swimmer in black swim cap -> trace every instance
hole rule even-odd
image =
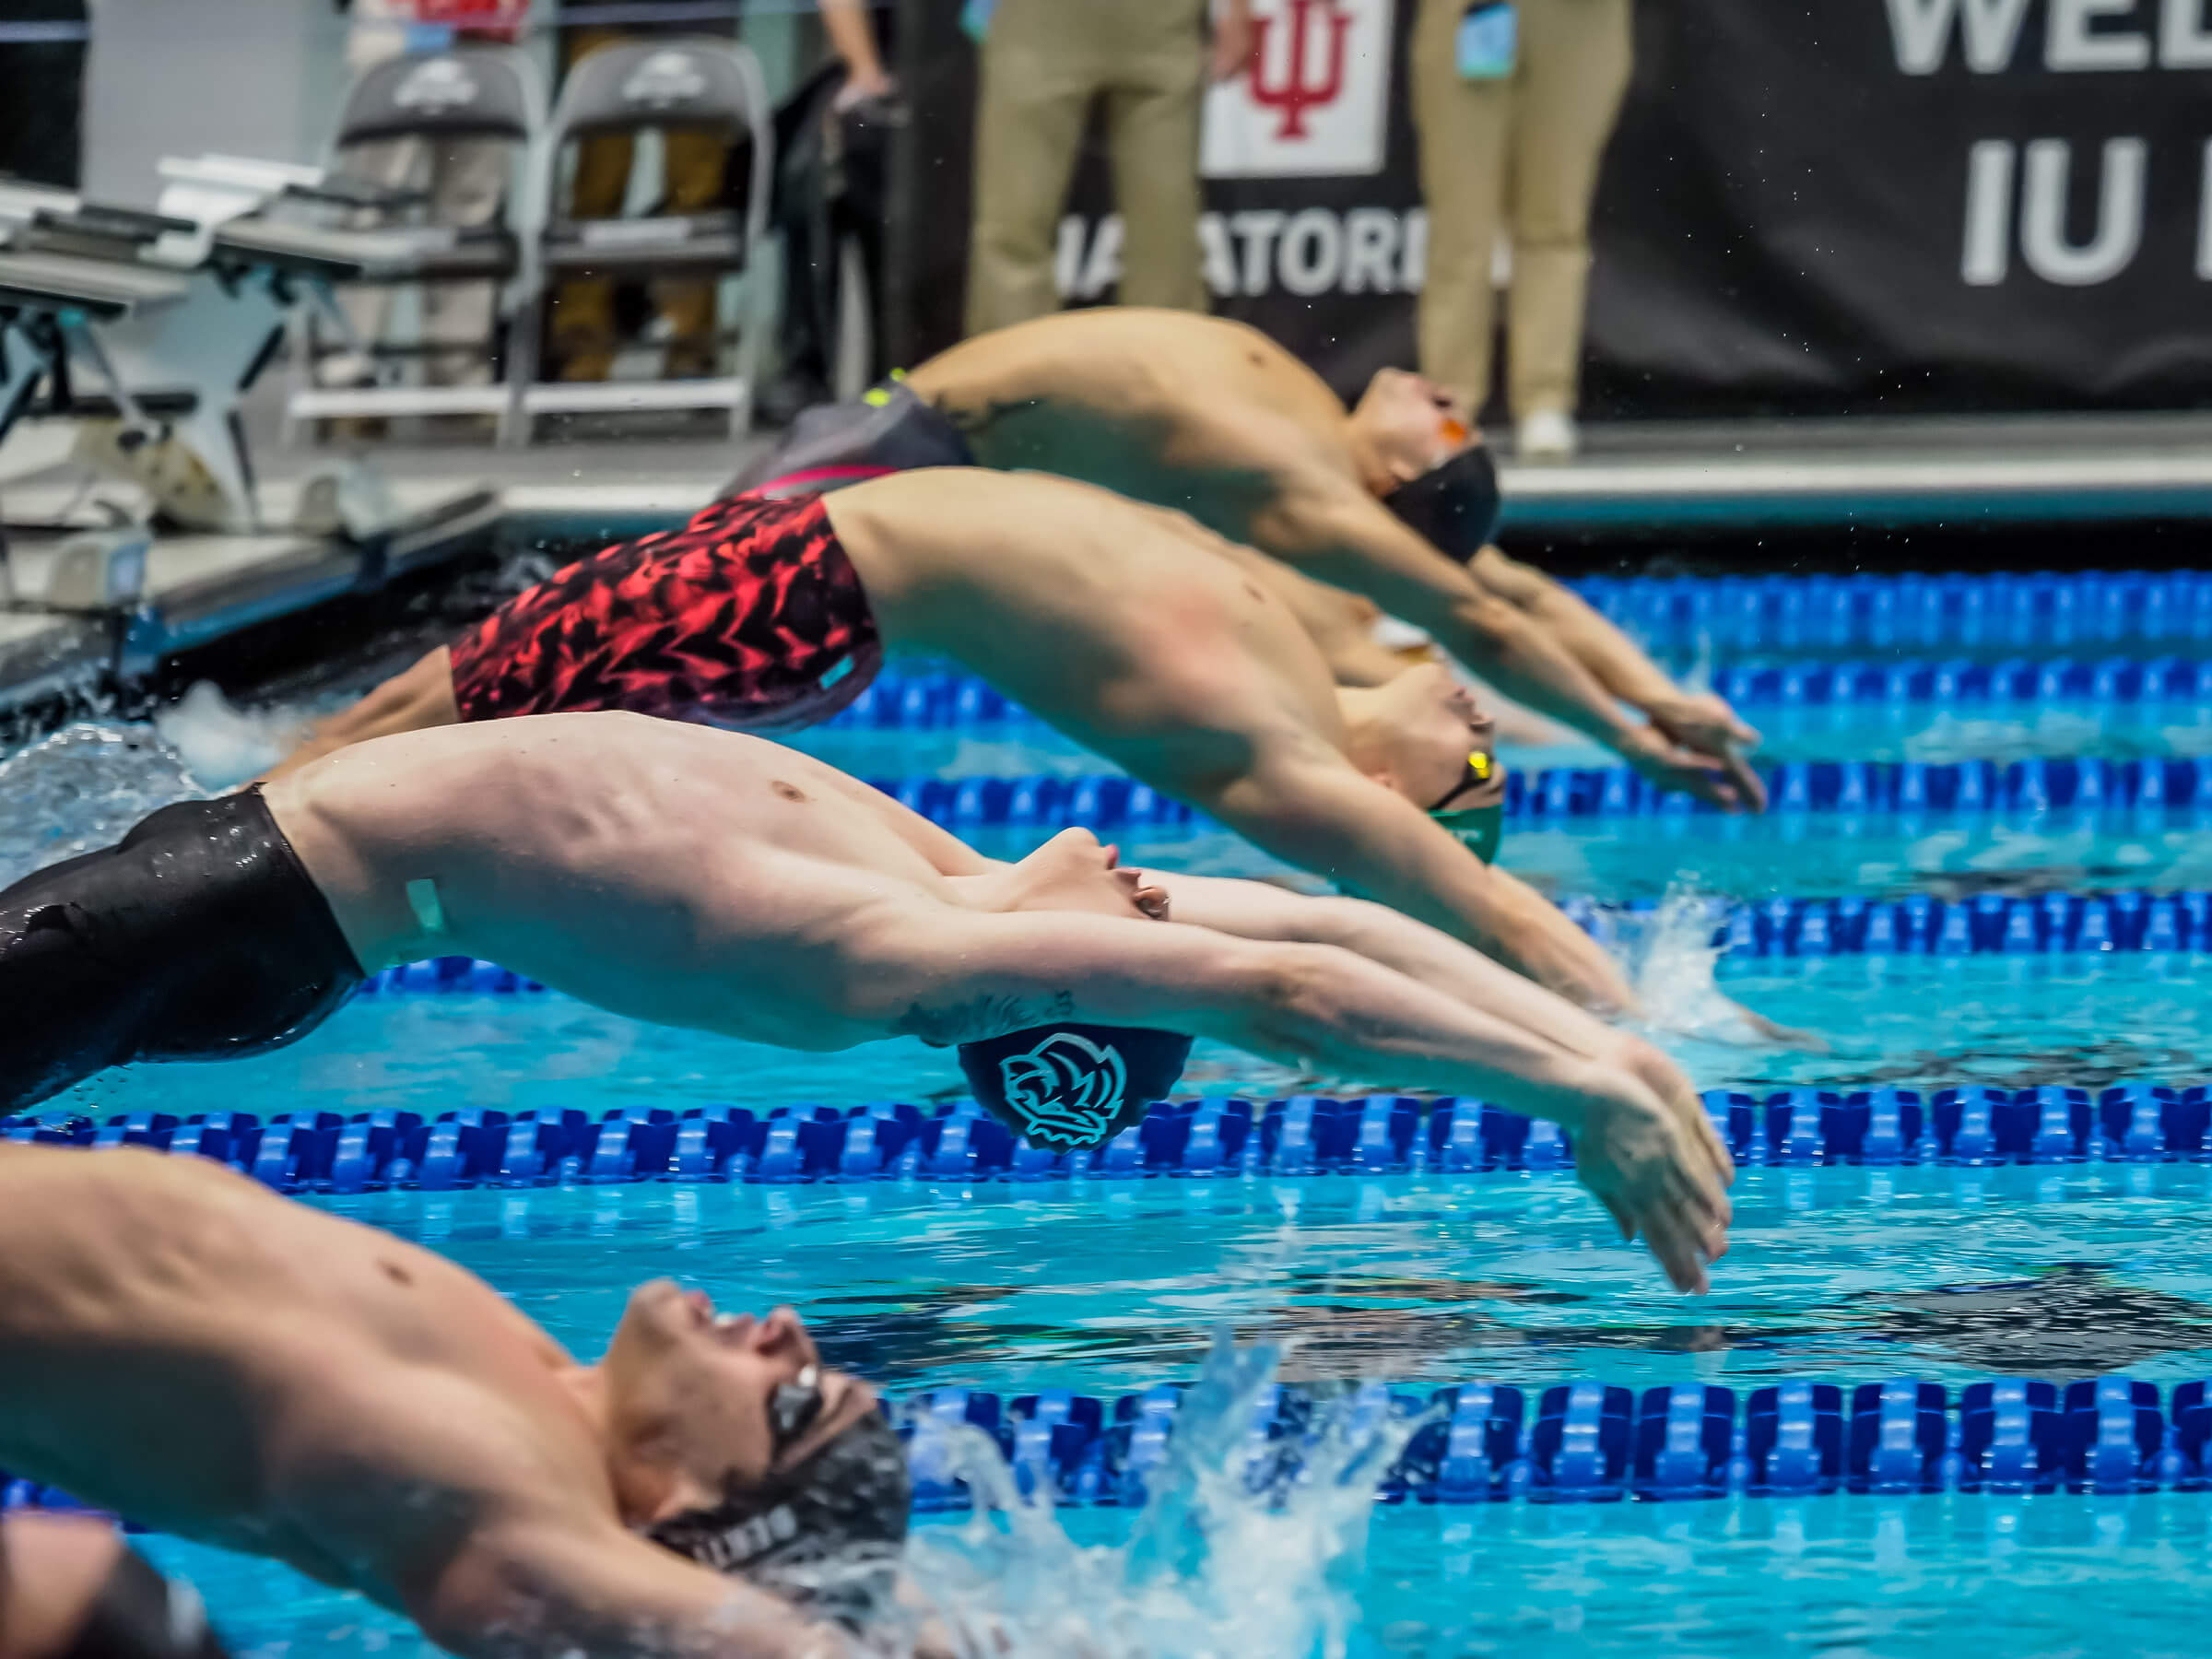
[[[1342,683],[1368,686],[1388,677],[1395,663],[1371,637],[1377,612],[1403,618],[1508,698],[1607,745],[1660,787],[1686,789],[1725,809],[1762,810],[1765,789],[1743,758],[1758,737],[1720,698],[1678,688],[1633,641],[1558,581],[1488,544],[1500,502],[1494,470],[1465,402],[1419,374],[1382,368],[1350,408],[1319,375],[1264,333],[1230,319],[1135,306],[1063,312],[968,338],[856,404],[818,413],[734,487],[823,488],[921,465],[1053,472],[1175,509],[1315,580],[1294,602]]]
[[[298,1203],[207,1159],[0,1143],[0,1467],[93,1506],[190,1539],[271,1558],[411,1618],[438,1647],[468,1659],[558,1653],[729,1653],[793,1659],[841,1651],[825,1620],[860,1623],[892,1584],[909,1500],[901,1448],[868,1383],[828,1366],[793,1310],[724,1316],[703,1293],[658,1279],[633,1291],[602,1359],[581,1362],[488,1284],[418,1244]],[[81,1659],[218,1659],[193,1597],[113,1549],[61,1571],[50,1535],[23,1540],[14,1517],[0,1538],[0,1659],[56,1659],[71,1629],[91,1632]]]
[[[722,1503],[677,1514],[649,1526],[644,1535],[657,1544],[718,1572],[742,1575],[806,1606],[856,1625],[893,1592],[912,1499],[904,1443],[872,1400],[823,1440],[816,1431],[829,1410],[822,1368],[809,1363],[794,1381],[777,1385],[768,1406],[777,1458],[766,1481],[733,1480]]]

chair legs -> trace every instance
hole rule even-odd
[[[506,388],[508,394],[500,418],[497,441],[500,448],[526,447],[533,436],[534,419],[527,406],[528,392],[537,382],[542,357],[541,340],[544,320],[544,288],[542,284],[518,305],[511,320],[506,356]]]

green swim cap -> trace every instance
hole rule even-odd
[[[1455,810],[1432,812],[1430,816],[1486,865],[1495,863],[1502,836],[1502,801],[1495,804]]]
[[[1490,717],[1478,714],[1472,723],[1470,750],[1463,775],[1430,810],[1430,816],[1485,864],[1494,864],[1501,839],[1506,769],[1495,757]]]

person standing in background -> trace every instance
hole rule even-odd
[[[618,321],[617,285],[611,276],[573,277],[559,285],[550,304],[549,347],[558,377],[570,382],[608,380],[623,334]],[[622,6],[566,6],[559,37],[562,74],[600,47],[658,32],[700,33],[709,27],[726,32],[742,7],[736,1],[637,6],[638,21],[621,21]],[[652,284],[653,302],[667,332],[666,378],[711,378],[718,370],[717,285],[712,278],[663,278]],[[664,210],[679,216],[711,210],[724,194],[727,145],[718,133],[674,126],[663,133]],[[629,186],[636,146],[630,132],[588,134],[577,142],[570,211],[580,220],[620,216]],[[571,24],[564,15],[573,10],[592,17],[590,23]]]
[[[1512,250],[1507,326],[1507,397],[1522,460],[1568,460],[1579,445],[1574,423],[1589,262],[1588,223],[1598,169],[1629,80],[1632,58],[1630,0],[1421,0],[1411,47],[1411,85],[1422,188],[1430,220],[1429,269],[1417,316],[1421,370],[1480,410],[1489,395],[1493,328],[1493,256],[1501,227]]]
[[[863,103],[891,98],[896,88],[884,65],[873,20],[869,16],[868,0],[818,0],[819,12],[832,49],[844,70],[845,79],[836,97],[836,109],[841,113]]]
[[[1114,196],[1124,226],[1120,298],[1126,304],[1199,311],[1208,308],[1195,231],[1201,203],[1197,166],[1201,95],[1208,66],[1205,38],[1206,0],[970,0],[964,20],[982,38],[966,327],[971,335],[1026,321],[1059,308],[1053,273],[1053,238],[1093,99],[1104,96]],[[1223,0],[1215,21],[1210,69],[1217,81],[1232,77],[1247,66],[1253,41],[1249,0]]]
[[[783,252],[784,281],[779,372],[759,398],[759,416],[769,427],[785,426],[806,409],[857,388],[833,386],[841,361],[872,382],[890,366],[881,360],[882,303],[889,148],[893,133],[905,126],[911,114],[884,61],[886,47],[867,0],[817,0],[830,55],[778,110],[775,116],[777,178],[773,216]],[[844,335],[856,318],[865,322],[866,351]]]

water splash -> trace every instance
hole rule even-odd
[[[70,724],[0,763],[0,886],[48,865],[112,843],[147,814],[165,805],[207,793],[176,752],[149,727],[86,724]]]
[[[1339,1659],[1361,1614],[1358,1596],[1377,1487],[1419,1423],[1376,1408],[1376,1394],[1349,1393],[1318,1404],[1302,1434],[1270,1441],[1261,1428],[1280,1359],[1277,1348],[1239,1349],[1218,1334],[1202,1378],[1182,1402],[1165,1458],[1148,1478],[1149,1499],[1123,1544],[1078,1544],[1053,1508],[1023,1500],[1015,1473],[987,1437],[965,1428],[946,1433],[947,1464],[977,1497],[977,1513],[964,1524],[921,1528],[909,1544],[908,1569],[944,1632],[936,1646],[963,1659],[1041,1659],[1074,1653],[1102,1659],[1172,1654],[1190,1659]]]
[[[306,718],[299,712],[282,707],[251,712],[233,706],[213,682],[194,682],[179,701],[159,711],[152,719],[157,734],[176,751],[185,768],[211,790],[230,789],[265,771],[288,753],[305,729]]]
[[[1669,886],[1656,908],[1649,912],[1614,912],[1606,917],[1613,935],[1606,943],[1623,966],[1653,1026],[1675,1033],[1734,1044],[1759,1041],[1740,1009],[1718,986],[1716,968],[1724,947],[1713,942],[1721,902],[1683,882]]]

